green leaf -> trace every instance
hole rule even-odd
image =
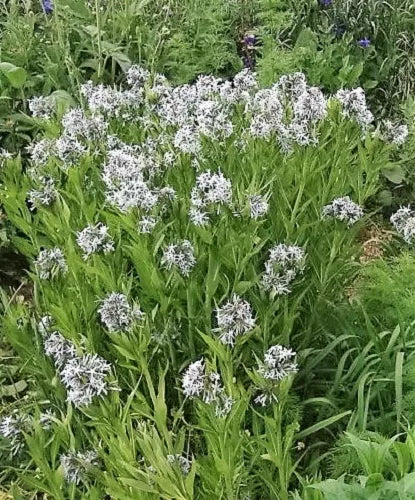
[[[384,482],[384,479],[381,473],[372,473],[367,477],[366,486],[367,487],[374,488],[378,489],[382,487]]]
[[[16,66],[10,63],[6,62],[2,62],[0,65],[0,70],[6,77],[11,85],[15,88],[22,88],[27,79],[27,73],[24,68]]]
[[[363,87],[366,91],[368,89],[372,89],[378,86],[378,81],[374,80],[369,80],[365,82],[364,81]]]
[[[242,295],[248,291],[248,290],[254,286],[254,283],[251,281],[241,281],[235,285],[235,290],[234,288],[235,293]]]
[[[118,64],[125,73],[130,67],[132,63],[130,59],[127,55],[120,52],[115,52],[111,54],[111,56]]]
[[[369,496],[363,487],[357,484],[349,485],[343,482],[343,478],[337,479],[339,480],[329,479],[320,483],[310,485],[310,489],[311,488],[318,490],[322,492],[324,496],[324,500],[369,500]],[[373,496],[371,500],[374,500]]]
[[[68,108],[72,106],[75,102],[73,98],[67,91],[63,90],[57,90],[50,94],[50,98],[55,102],[55,105],[58,111],[58,113],[64,113]]]
[[[138,480],[125,477],[126,478],[123,477],[119,478],[120,482],[133,488],[135,492],[152,492],[153,488],[147,483]]]
[[[385,484],[385,490],[390,491],[399,492],[399,499],[405,499],[410,500],[415,493],[415,472],[405,474],[401,480],[396,482],[392,481],[387,481]],[[389,498],[392,498],[390,495]],[[394,496],[394,498],[398,498]]]
[[[389,190],[382,190],[378,195],[378,202],[383,206],[391,206],[393,201],[393,196],[391,191]]]
[[[25,390],[26,389],[28,385],[26,381],[22,380],[20,380],[13,384],[0,387],[0,397],[2,397],[13,396]]]
[[[403,384],[403,372],[404,352],[398,352],[396,356],[395,371],[395,396],[396,402],[397,424],[397,432],[399,432],[401,418],[402,412],[402,406]]]
[[[91,16],[91,12],[86,6],[86,2],[78,0],[60,0],[60,3],[65,6],[66,6],[70,9],[72,13],[81,18],[86,19]]]
[[[351,71],[349,72],[348,79],[348,84],[351,85],[355,84],[358,80],[363,70],[363,62],[362,60],[359,64],[355,65]]]
[[[325,428],[342,419],[346,416],[352,414],[351,409],[342,413],[338,414],[323,420],[297,433],[295,439],[300,440],[307,436]]]
[[[405,173],[404,169],[400,166],[396,165],[396,166],[386,169],[383,170],[383,173],[386,178],[391,182],[395,184],[399,184],[403,182],[405,178]]]
[[[36,251],[32,244],[28,240],[18,236],[12,236],[10,239],[12,243],[17,249],[18,251],[27,257],[31,258],[35,256],[36,255]]]
[[[96,59],[86,59],[85,61],[81,63],[79,67],[82,68],[90,68],[96,70],[98,67],[98,60]]]
[[[310,28],[306,28],[299,33],[295,46],[296,48],[300,48],[300,47],[309,49],[314,51],[317,50],[317,38],[315,34]]]

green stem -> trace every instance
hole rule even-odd
[[[95,0],[95,6],[96,24],[97,30],[98,58],[98,68],[97,73],[98,79],[100,79],[102,75],[102,54],[101,33],[101,21],[99,9],[99,0]]]

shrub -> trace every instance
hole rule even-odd
[[[190,498],[194,496],[240,498],[244,495],[288,497],[300,459],[307,465],[301,440],[318,431],[322,448],[332,441],[325,428],[339,424],[351,411],[338,412],[324,398],[320,385],[309,391],[310,359],[330,341],[322,329],[326,307],[342,298],[356,271],[360,246],[356,236],[369,215],[363,206],[379,189],[379,177],[396,147],[371,132],[372,117],[360,91],[346,91],[328,99],[317,88],[309,87],[301,73],[283,77],[271,88],[258,89],[255,75],[244,69],[230,82],[203,75],[192,85],[172,87],[164,77],[133,66],[126,75],[130,86],[124,91],[89,82],[81,88],[86,107],[69,109],[63,116],[55,116],[47,101],[37,100],[33,106],[37,126],[44,131],[30,148],[27,165],[20,157],[4,160],[1,194],[8,218],[19,231],[12,242],[32,262],[30,276],[34,284],[33,308],[8,305],[2,331],[22,360],[28,360],[21,372],[35,381],[31,406],[2,420],[2,434],[9,439],[12,453],[24,452],[24,440],[34,465],[19,475],[27,484],[60,499],[65,491],[95,497],[106,492],[118,498]],[[48,425],[40,417],[48,410]]]

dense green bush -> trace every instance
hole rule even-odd
[[[191,86],[171,87],[166,80],[133,66],[126,76],[131,88],[121,91],[88,83],[81,88],[88,110],[71,109],[59,120],[50,119],[54,112],[51,100],[37,99],[29,104],[43,133],[31,147],[29,164],[24,168],[20,157],[4,160],[1,197],[10,222],[20,231],[11,241],[33,264],[30,274],[34,284],[33,307],[8,306],[3,331],[21,359],[30,360],[22,369],[22,375],[33,383],[31,403],[3,427],[25,431],[30,459],[20,480],[57,498],[64,498],[63,469],[71,495],[99,496],[106,492],[117,498],[239,498],[244,495],[287,498],[295,483],[295,469],[315,470],[319,455],[334,443],[327,426],[339,429],[353,408],[335,398],[335,388],[327,389],[326,362],[351,335],[336,338],[325,330],[325,317],[332,304],[344,299],[346,289],[356,274],[360,246],[356,237],[367,216],[360,206],[376,194],[382,169],[393,167],[395,146],[373,133],[368,124],[372,118],[358,93],[346,93],[327,100],[318,89],[308,87],[301,73],[283,78],[271,89],[256,89],[255,75],[243,70],[231,83],[204,76]],[[98,466],[90,482],[80,471],[80,463],[86,460]],[[75,364],[92,364],[74,387]],[[12,453],[20,449],[22,434],[11,434]],[[316,432],[320,437],[304,451],[302,440]],[[47,410],[52,427],[37,424]],[[71,456],[92,448],[98,455]],[[355,418],[363,426],[360,401]],[[95,373],[99,381],[99,390],[89,378]]]

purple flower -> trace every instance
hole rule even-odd
[[[365,38],[358,40],[358,45],[362,48],[368,48],[371,44],[371,43],[370,39],[366,38]]]
[[[243,58],[244,67],[246,68],[253,69],[254,65],[254,60],[252,58],[248,56]]]
[[[45,14],[51,14],[53,11],[53,4],[52,0],[42,0],[42,8]]]
[[[243,39],[243,43],[247,46],[254,46],[256,42],[256,36],[252,34],[246,34]]]
[[[327,7],[331,5],[332,4],[332,0],[319,0],[320,4],[325,7]]]

